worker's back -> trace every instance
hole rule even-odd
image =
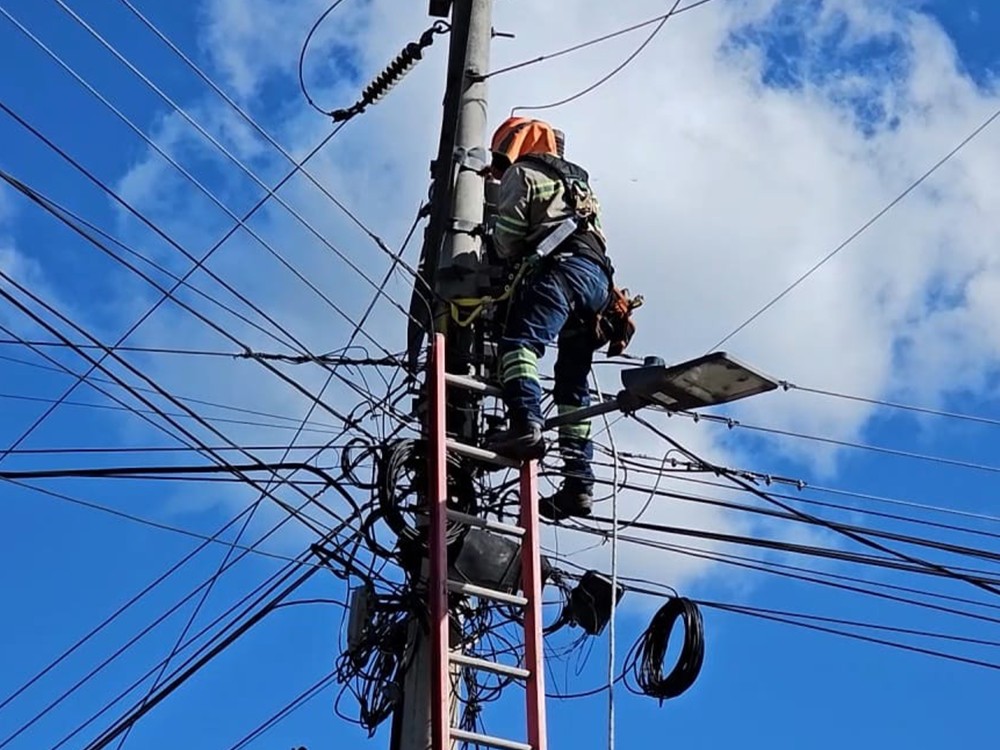
[[[506,171],[501,182],[495,230],[495,241],[498,253],[504,257],[521,257],[530,251],[537,243],[562,222],[577,215],[578,207],[576,198],[568,193],[566,183],[553,166],[533,156],[526,156],[515,163]],[[593,216],[584,231],[592,234],[603,249],[606,244],[600,225],[599,205],[588,182],[587,187]],[[586,182],[586,171],[568,162],[562,162],[568,167],[579,172]],[[559,160],[550,156],[547,161],[554,163]]]

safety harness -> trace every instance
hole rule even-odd
[[[598,211],[598,204],[589,182],[589,174],[582,167],[551,154],[527,154],[517,161],[530,164],[560,181],[564,189],[564,199],[573,213],[553,228],[537,245],[536,250],[539,256],[547,257],[555,253],[584,255],[603,267],[611,279],[614,271],[607,256],[603,241],[595,230]]]
[[[593,329],[595,349],[608,344],[608,357],[622,354],[634,335],[636,329],[631,312],[643,304],[642,295],[630,296],[627,289],[621,289],[614,284],[614,269],[607,255],[605,244],[595,225],[598,214],[598,203],[589,183],[589,174],[582,167],[551,154],[531,154],[520,157],[519,162],[527,162],[558,179],[564,187],[564,199],[573,213],[553,228],[537,245],[536,252],[543,260],[564,255],[577,255],[588,258],[602,267],[607,275],[609,284],[609,300],[605,308],[597,313]]]

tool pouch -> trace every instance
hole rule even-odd
[[[597,315],[595,327],[595,349],[607,344],[607,356],[612,357],[621,355],[626,349],[635,333],[636,326],[632,318],[632,312],[644,303],[642,295],[630,296],[628,290],[612,285],[609,302],[605,309]]]

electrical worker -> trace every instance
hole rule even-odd
[[[496,451],[519,460],[539,459],[545,451],[538,362],[547,345],[558,339],[553,398],[559,415],[565,415],[590,404],[589,381],[593,352],[603,341],[595,332],[614,290],[612,265],[606,253],[606,240],[601,229],[598,204],[585,170],[563,158],[564,135],[543,121],[512,117],[503,123],[492,138],[492,172],[500,182],[494,236],[495,249],[500,258],[531,263],[515,289],[498,349],[502,390],[509,423],[507,432],[490,443]],[[593,502],[593,448],[590,421],[586,419],[559,427],[559,447],[566,474],[557,493],[540,501],[541,514],[553,519],[590,515]]]

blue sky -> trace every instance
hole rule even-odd
[[[623,281],[647,295],[635,348],[679,361],[700,354],[814,264],[998,109],[996,28],[1000,10],[987,2],[716,1],[673,20],[635,64],[596,92],[550,114],[569,133],[571,150],[596,178]],[[975,416],[979,421],[941,417],[792,389],[724,411],[745,427],[656,416],[658,426],[719,464],[804,480],[804,492],[778,483],[770,489],[847,508],[799,506],[825,518],[997,553],[995,508],[999,343],[995,331],[1000,266],[993,246],[998,134],[989,128],[917,191],[725,347],[797,386]],[[0,3],[206,188],[201,192],[7,20],[0,17],[0,101],[148,217],[175,245],[152,231],[7,114],[0,112],[0,167],[158,264],[136,261],[161,286],[205,253],[264,193],[259,184],[116,60],[52,0]],[[995,744],[991,711],[998,671],[707,608],[705,669],[689,693],[665,704],[616,690],[618,746],[664,741],[689,747],[816,748]],[[258,497],[232,482],[61,478],[0,487],[0,581],[7,605],[0,629],[0,702],[201,542],[193,535],[211,535]],[[215,330],[174,302],[161,305],[125,343],[134,347],[238,353],[243,343],[261,351],[334,351],[345,345],[373,292],[389,265],[384,253],[308,180],[299,176],[242,230],[221,246],[176,298],[220,326]],[[330,670],[342,647],[341,607],[305,603],[276,611],[138,723],[125,747],[227,748]],[[324,2],[201,0],[171,11],[148,1],[134,3],[294,157],[302,156],[329,132],[329,122],[305,107],[294,76],[299,44]],[[440,40],[410,77],[321,151],[310,172],[393,249],[399,246],[426,191],[426,166],[436,147],[445,45]],[[193,611],[188,603],[7,745],[5,741],[145,626],[218,570],[228,547],[211,544],[78,651],[0,710],[0,748],[52,748],[168,652]],[[297,435],[310,404],[259,363],[228,357],[123,351],[131,366],[214,421],[214,430],[178,418],[206,443],[264,446],[258,455],[309,458],[311,445],[343,442],[335,414],[319,408]],[[109,346],[158,301],[157,291],[7,186],[0,188],[0,268]],[[995,641],[996,624],[624,543],[621,573],[670,585],[695,598]],[[178,440],[84,384],[0,462],[0,470],[203,463],[194,452],[129,453],[131,448],[177,448]],[[74,1],[70,6],[265,184],[274,184],[290,168],[287,159],[243,120],[119,2]],[[326,107],[348,105],[364,82],[430,23],[420,7],[400,11],[392,0],[348,1],[318,36],[306,68],[314,96]],[[639,0],[626,14],[593,0],[559,4],[504,0],[495,26],[518,37],[494,43],[495,66],[531,58],[662,12],[662,2]],[[12,445],[73,382],[59,366],[82,372],[88,364],[72,350],[0,343],[0,451]],[[650,532],[652,539],[808,569],[866,584],[919,588],[918,599],[996,618],[998,601],[965,583]],[[514,105],[558,99],[598,79],[639,43],[634,35],[491,81],[491,119],[498,122]],[[868,551],[831,532],[658,497],[643,521],[855,552]],[[215,584],[193,627],[202,629],[307,546],[315,535],[293,522],[225,574]],[[387,746],[387,724],[375,738],[335,716],[332,687],[249,746],[258,748]],[[606,696],[549,702],[551,744],[606,745]],[[402,347],[407,275],[397,271],[356,341],[374,356]],[[586,691],[606,681],[606,633],[575,673],[554,665],[549,681],[557,690]],[[861,629],[861,633],[999,664],[996,646]],[[564,530],[547,539],[577,564],[608,570],[609,548]],[[658,604],[630,593],[618,625],[619,662]],[[6,301],[0,303],[0,339],[54,340]],[[997,573],[995,561],[886,541],[887,545],[934,562]],[[348,412],[368,387],[355,370],[323,392],[330,410]],[[667,446],[623,421],[613,428],[618,447],[660,458]],[[293,598],[344,600],[345,583],[321,572]],[[262,505],[242,540],[255,539],[283,517],[275,504]],[[278,368],[317,393],[325,382],[323,370],[283,365]],[[484,713],[493,730],[518,720],[512,696]],[[751,499],[673,478],[668,489],[752,503]],[[63,746],[82,747],[123,711],[122,703]],[[962,531],[873,516],[873,511],[965,527]],[[646,493],[624,492],[623,516],[644,506]],[[119,363],[110,370],[133,386],[154,387]],[[68,497],[139,517],[159,528],[74,503]],[[96,383],[134,407],[147,408],[118,386]],[[176,414],[183,406],[146,392],[156,405]],[[45,313],[75,343],[89,339]],[[613,388],[614,367],[601,366],[601,386]],[[336,471],[337,449],[314,459]],[[910,454],[902,456],[851,447],[860,443]],[[110,450],[53,454],[56,448]]]

